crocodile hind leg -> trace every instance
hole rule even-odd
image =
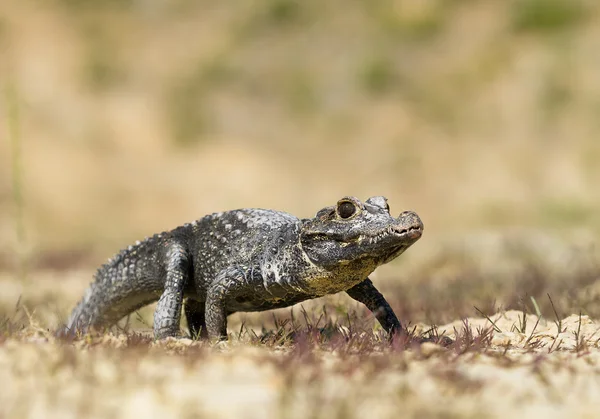
[[[189,256],[184,246],[179,243],[174,243],[169,245],[166,255],[166,279],[163,293],[158,302],[154,315],[154,335],[155,339],[163,339],[169,337],[175,337],[179,335],[180,320],[183,297],[185,286],[188,279]]]
[[[184,311],[188,325],[189,332],[193,340],[202,339],[207,339],[208,335],[206,327],[205,312],[205,304],[206,303],[191,299],[186,299],[184,307]]]

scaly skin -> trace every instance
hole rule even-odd
[[[127,248],[99,268],[93,282],[60,334],[70,334],[113,325],[123,317],[150,303],[158,301],[154,316],[154,337],[158,339],[179,335],[182,306],[185,299],[185,314],[192,337],[227,339],[227,316],[238,311],[260,311],[290,306],[309,299],[344,291],[352,298],[366,305],[388,333],[401,332],[401,325],[390,306],[368,278],[375,268],[397,257],[421,236],[424,225],[414,212],[404,212],[397,218],[391,217],[385,197],[372,197],[363,203],[354,197],[345,197],[334,206],[324,208],[312,219],[300,219],[283,212],[259,209],[242,209],[208,215],[194,222],[154,236]]]

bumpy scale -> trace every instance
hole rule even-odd
[[[261,209],[242,209],[208,215],[194,222],[154,236],[125,249],[99,268],[91,285],[60,334],[70,334],[113,325],[125,316],[150,303],[158,301],[154,317],[154,335],[156,339],[179,335],[182,306],[185,299],[185,314],[192,337],[227,339],[227,316],[238,311],[260,311],[290,306],[306,300],[344,291],[352,298],[366,305],[388,333],[401,332],[401,325],[390,306],[368,277],[377,267],[394,259],[421,237],[424,226],[416,213],[407,211],[395,218],[391,216],[386,197],[371,197],[364,203],[353,197],[345,197],[334,206],[323,208],[311,219],[299,219],[287,213]]]

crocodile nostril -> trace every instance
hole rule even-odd
[[[398,223],[405,225],[410,225],[418,229],[423,230],[423,223],[418,215],[413,211],[403,211],[398,217]]]

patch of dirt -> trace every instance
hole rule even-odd
[[[357,330],[345,335],[344,345],[334,337],[287,341],[280,344],[265,343],[232,334],[229,342],[215,345],[184,339],[153,342],[147,333],[112,334],[91,336],[69,343],[57,341],[46,331],[33,323],[23,329],[3,334],[0,345],[0,381],[4,384],[0,396],[0,417],[208,417],[212,418],[399,417],[489,417],[577,417],[595,414],[597,396],[600,391],[599,325],[586,316],[570,316],[557,322],[516,311],[508,311],[489,318],[470,318],[437,327],[456,341],[446,348],[433,343],[385,343],[371,330]],[[424,332],[429,327],[421,324],[418,329]]]

